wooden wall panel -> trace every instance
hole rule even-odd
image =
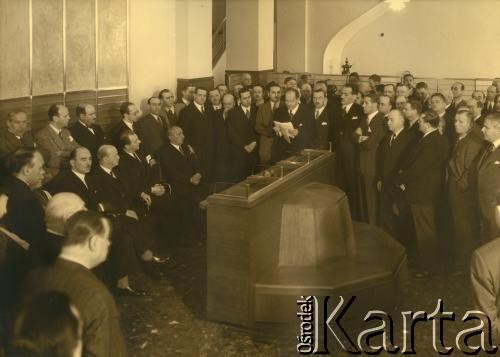
[[[109,90],[102,90],[98,91],[97,96],[97,120],[105,132],[109,131],[109,129],[122,119],[119,110],[120,105],[124,102],[128,100],[128,91],[125,87],[125,89]]]
[[[102,0],[98,2],[98,88],[122,87],[127,86],[127,0]],[[163,21],[159,18],[158,21]]]
[[[30,97],[23,97],[19,98],[9,99],[4,100],[0,100],[0,128],[4,128],[6,125],[6,121],[8,117],[8,113],[12,111],[21,109],[25,111],[28,115],[29,120],[31,117],[31,101]]]
[[[33,32],[33,95],[40,95],[58,93],[63,91],[63,33],[62,29],[63,19],[63,5],[62,0],[32,0]]]
[[[10,98],[21,97],[30,95],[30,82],[29,73],[30,61],[29,38],[29,4],[28,0],[0,0],[0,98]]]
[[[85,90],[81,91],[67,92],[66,94],[65,103],[68,108],[71,118],[70,122],[70,126],[78,120],[76,113],[76,108],[78,104],[90,104],[96,107],[97,105],[97,94],[95,90]]]
[[[66,2],[66,88],[68,91],[81,90],[95,88],[95,81],[96,71],[95,64],[96,60],[95,53],[95,0],[72,0]]]
[[[35,96],[32,99],[32,128],[35,132],[45,126],[49,121],[48,114],[48,110],[51,105],[58,103],[62,104],[64,99],[62,92],[61,93],[53,94]]]
[[[183,79],[179,79],[177,80],[177,84],[176,93],[180,93],[180,97],[178,97],[179,100],[182,95],[182,91],[181,88],[185,85],[187,84],[192,85],[196,87],[201,87],[207,89],[207,91],[213,88],[214,86],[214,78],[212,77],[201,77],[203,78]]]

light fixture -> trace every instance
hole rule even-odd
[[[385,0],[386,4],[387,2],[389,6],[392,10],[396,11],[399,11],[405,8],[406,4],[411,0]]]

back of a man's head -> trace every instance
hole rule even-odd
[[[103,216],[96,212],[90,211],[79,211],[72,215],[67,221],[65,225],[64,234],[63,248],[66,247],[86,244],[92,237],[99,235],[105,235],[107,230],[109,230],[109,224]]]
[[[54,195],[48,202],[45,211],[45,218],[47,229],[57,234],[62,235],[64,234],[64,226],[68,219],[75,213],[86,209],[85,204],[80,197],[73,193],[64,192]]]

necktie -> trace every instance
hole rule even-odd
[[[346,107],[347,106],[343,106],[342,111],[343,109],[343,115],[346,115],[347,114]]]
[[[319,109],[316,109],[315,112],[315,119],[318,119],[319,115]]]
[[[246,109],[245,110],[245,114],[248,120],[250,117],[250,110]]]
[[[204,114],[205,112],[204,106],[201,106],[201,113]]]
[[[88,187],[87,178],[85,174],[83,176],[83,182],[87,189],[88,189]]]
[[[394,141],[396,137],[396,136],[397,135],[393,134],[392,133],[389,145],[390,147],[392,146]]]
[[[293,114],[292,110],[289,110],[290,121],[291,119],[292,121],[293,115]]]
[[[183,151],[182,146],[179,145],[179,152],[184,156],[185,156],[184,149]]]
[[[140,162],[141,160],[138,155],[134,152],[133,154],[134,158]]]
[[[110,174],[114,179],[118,179],[117,178],[114,172],[113,171],[112,169],[110,172]]]
[[[87,127],[90,132],[94,135],[95,135],[95,134],[94,130],[90,127]]]

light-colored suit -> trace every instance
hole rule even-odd
[[[49,124],[39,131],[35,136],[37,147],[41,152],[45,160],[45,164],[47,168],[47,173],[46,178],[49,179],[57,174],[60,169],[69,168],[69,156],[72,151],[79,146],[72,137],[69,130],[66,128],[61,129],[60,134],[57,134],[55,130]]]
[[[261,164],[268,164],[271,159],[271,152],[274,139],[274,130],[273,132],[274,122],[273,118],[275,113],[271,109],[271,102],[267,101],[259,106],[257,112],[255,130],[259,135],[259,156]],[[278,107],[280,106],[281,102],[278,102]],[[279,108],[275,108],[275,110]]]

